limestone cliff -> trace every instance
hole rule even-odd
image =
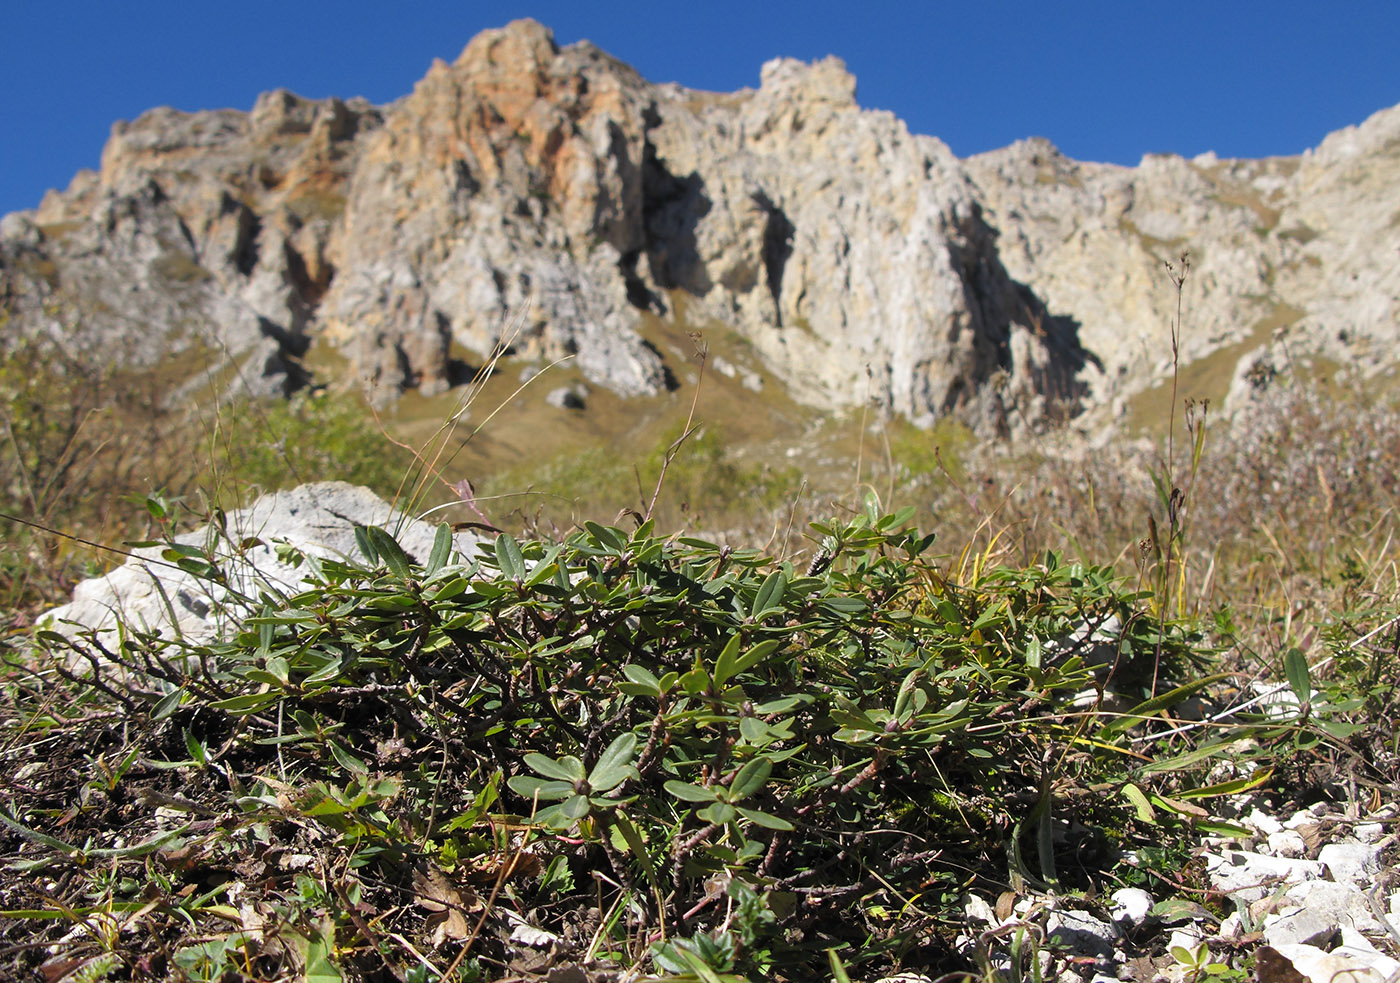
[[[1246,400],[1289,362],[1318,356],[1364,375],[1394,368],[1400,323],[1400,107],[1379,111],[1363,124],[1333,134],[1302,157],[1223,161],[1208,153],[1189,160],[1173,156],[1147,156],[1137,168],[1075,162],[1043,140],[1030,140],[964,161],[990,219],[1000,230],[999,256],[1010,273],[1032,286],[1052,310],[1070,312],[1079,324],[1080,342],[1100,360],[1104,372],[1086,378],[1094,390],[1090,403],[1112,403],[1163,378],[1170,371],[1170,328],[1177,297],[1163,277],[1163,265],[1189,253],[1192,271],[1185,299],[1182,362],[1223,354],[1233,365],[1232,403]]]
[[[381,399],[414,387],[430,395],[457,384],[497,351],[528,361],[571,355],[589,382],[640,398],[677,386],[675,367],[644,338],[643,311],[671,318],[682,299],[688,324],[734,332],[800,401],[837,407],[872,401],[921,423],[954,413],[988,435],[1071,417],[1149,384],[1162,370],[1173,298],[1160,262],[1188,250],[1194,266],[1187,360],[1233,344],[1266,361],[1272,328],[1295,321],[1314,345],[1385,360],[1395,333],[1398,109],[1334,137],[1301,160],[1231,161],[1151,157],[1136,169],[1073,162],[1038,140],[961,162],[936,138],[912,135],[892,114],[860,110],[853,79],[838,59],[765,64],[758,88],[723,95],[652,84],[587,42],[559,48],[542,25],[523,20],[473,39],[454,64],[435,63],[411,94],[386,107],[270,92],[249,113],[153,111],[114,128],[99,170],[0,224],[0,299],[5,337],[40,332],[145,365],[187,351],[239,364],[252,391],[285,393],[308,380],[301,357],[311,345],[334,346]]]

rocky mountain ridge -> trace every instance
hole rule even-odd
[[[1383,111],[1298,158],[1240,161],[1147,157],[1137,169],[1076,162],[1037,139],[961,161],[937,138],[914,135],[893,114],[859,109],[854,80],[838,59],[765,64],[758,89],[718,95],[651,83],[586,41],[560,48],[544,26],[522,20],[474,38],[454,63],[436,62],[410,94],[387,106],[266,93],[250,112],[156,110],[114,128],[99,169],[0,223],[0,317],[9,338],[36,333],[150,366],[188,351],[236,362],[253,392],[287,393],[310,379],[304,357],[313,344],[336,349],[382,400],[412,388],[431,395],[463,382],[498,350],[530,363],[572,355],[585,380],[629,397],[648,397],[680,385],[672,358],[643,337],[646,312],[738,338],[759,368],[803,402],[828,408],[873,402],[923,425],[953,414],[988,436],[1069,419],[1101,420],[1166,373],[1176,298],[1161,265],[1191,254],[1183,361],[1226,356],[1237,401],[1303,351],[1370,371],[1392,365],[1400,292],[1400,108]]]

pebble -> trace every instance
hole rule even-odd
[[[1259,834],[1258,850],[1243,849],[1240,842],[1203,837],[1208,887],[1229,914],[1217,924],[1203,908],[1194,920],[1167,926],[1152,915],[1155,897],[1140,888],[1120,888],[1101,901],[1102,908],[1055,896],[1022,896],[1015,905],[1016,917],[1042,924],[1046,940],[1041,959],[1054,955],[1055,980],[1101,983],[1122,979],[1178,981],[1190,975],[1169,956],[1172,946],[1192,951],[1203,942],[1211,946],[1214,960],[1239,965],[1239,946],[1262,946],[1259,979],[1303,981],[1307,983],[1394,983],[1400,973],[1396,942],[1371,908],[1366,892],[1374,887],[1394,842],[1394,805],[1365,816],[1340,816],[1336,807],[1323,802],[1281,820],[1255,805],[1238,821]],[[969,897],[964,909],[971,922],[997,923],[990,902]],[[1391,890],[1381,897],[1393,926],[1400,930],[1400,890]],[[1156,975],[1141,977],[1146,957]],[[1315,860],[1306,856],[1320,841]],[[1339,822],[1344,818],[1360,818],[1362,822]]]

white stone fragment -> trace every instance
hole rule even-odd
[[[1112,906],[1109,917],[1122,928],[1139,928],[1147,921],[1155,902],[1151,894],[1142,888],[1121,888],[1111,895]]]
[[[1179,947],[1192,950],[1204,940],[1204,934],[1201,928],[1193,923],[1179,927],[1173,930],[1168,941],[1168,949]]]
[[[1217,934],[1221,939],[1234,940],[1243,935],[1243,921],[1238,911],[1231,913],[1223,919],[1217,929]]]
[[[1375,844],[1383,838],[1385,829],[1384,824],[1376,822],[1374,823],[1362,823],[1357,825],[1352,832],[1353,837],[1359,842],[1365,844]]]
[[[1103,921],[1088,912],[1075,910],[1053,911],[1046,921],[1047,940],[1055,947],[1068,950],[1077,954],[1095,956],[1105,956],[1112,953],[1119,933],[1114,925]]]
[[[1245,825],[1257,830],[1266,836],[1270,836],[1283,830],[1283,825],[1279,820],[1256,807],[1243,820]]]
[[[1342,946],[1329,953],[1315,946],[1303,944],[1284,944],[1273,947],[1301,974],[1311,983],[1383,983],[1400,967],[1400,963],[1373,950],[1368,951],[1358,947]]]
[[[1283,823],[1284,827],[1295,829],[1315,823],[1316,819],[1325,812],[1325,806],[1320,803],[1308,809],[1299,811]]]
[[[977,895],[969,895],[964,906],[964,915],[971,921],[979,921],[991,925],[995,925],[997,921],[993,906],[983,898]]]
[[[1291,884],[1322,877],[1325,868],[1320,862],[1301,859],[1270,857],[1254,852],[1238,850],[1225,850],[1217,854],[1207,852],[1205,856],[1212,887],[1216,890],[1248,903],[1260,900],[1269,894],[1280,884]]]
[[[1270,833],[1267,840],[1268,845],[1273,855],[1284,858],[1295,858],[1304,857],[1307,852],[1307,845],[1300,833],[1292,829],[1280,829],[1276,832]]]
[[[1333,843],[1323,846],[1319,853],[1318,860],[1327,866],[1333,880],[1341,882],[1360,883],[1366,881],[1380,871],[1380,850],[1374,845],[1359,843]]]

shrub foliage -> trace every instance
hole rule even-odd
[[[371,979],[413,968],[399,940],[410,936],[483,973],[520,961],[520,925],[582,965],[607,961],[688,976],[743,973],[797,979],[825,971],[829,949],[848,962],[939,964],[939,920],[969,887],[990,893],[1021,885],[1096,888],[1143,824],[1206,812],[1175,799],[1174,772],[1130,751],[1133,734],[1213,678],[1198,674],[1202,638],[1187,627],[1144,615],[1144,599],[1098,568],[1066,563],[1053,553],[1028,568],[992,568],[952,582],[904,515],[870,513],[813,528],[822,545],[805,571],[753,551],[591,524],[559,543],[519,542],[503,533],[475,559],[455,555],[445,525],[427,562],[416,564],[383,529],[362,530],[363,564],[304,557],[308,589],[289,597],[263,596],[236,636],[201,647],[127,628],[120,636],[40,634],[55,659],[25,694],[27,728],[67,740],[89,763],[5,803],[6,854],[36,869],[111,864],[105,904],[119,912],[155,904],[209,930],[222,918],[246,927],[167,954],[189,976],[243,963],[294,971],[314,958]],[[78,783],[86,843],[41,833],[71,802]],[[178,562],[217,579],[214,553]],[[1199,762],[1226,746],[1218,734],[1203,748],[1181,745]],[[55,701],[63,686],[87,695],[63,711]],[[133,951],[161,959],[158,930]],[[278,931],[247,931],[249,909]]]

